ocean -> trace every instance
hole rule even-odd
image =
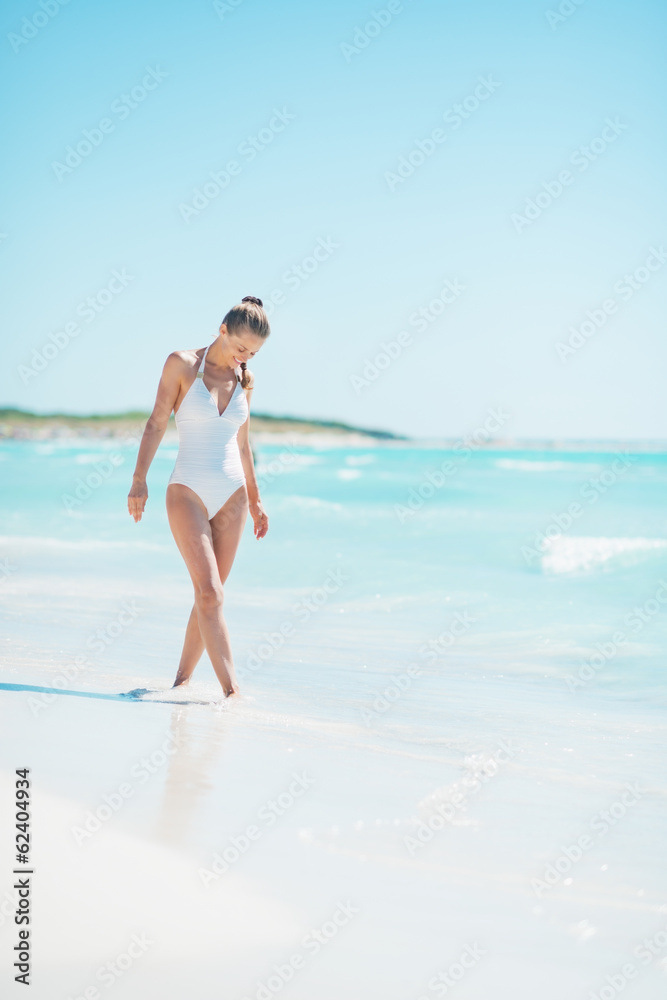
[[[163,497],[177,447],[164,443],[152,465],[145,518],[136,525],[125,508],[136,445],[95,439],[0,442],[2,659],[0,670],[2,859],[0,938],[2,976],[9,981],[15,939],[12,811],[15,768],[31,768],[34,839],[34,1000],[102,996],[258,1000],[421,1000],[444,996],[506,1000],[611,999],[625,990],[643,1000],[664,998],[667,971],[665,670],[667,587],[667,455],[647,452],[438,447],[425,442],[337,443],[263,436],[255,443],[257,472],[270,523],[267,538],[256,541],[249,520],[225,593],[225,607],[243,698],[226,703],[206,656],[186,689],[170,690],[192,601],[191,584],[168,528]]]

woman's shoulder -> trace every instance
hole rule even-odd
[[[175,371],[182,372],[199,366],[204,352],[205,348],[198,349],[176,350],[171,352],[168,356],[165,363],[165,367]]]

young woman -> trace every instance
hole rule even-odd
[[[233,307],[222,320],[217,338],[208,348],[173,352],[165,363],[154,408],[143,433],[127,507],[137,523],[142,517],[148,496],[146,475],[174,410],[180,448],[165,496],[170,528],[194,584],[194,600],[174,687],[187,684],[205,648],[226,696],[238,694],[228,631],[223,614],[223,590],[239,544],[248,511],[253,519],[255,536],[259,539],[267,535],[268,519],[260,499],[249,441],[249,411],[254,379],[246,366],[268,337],[270,329],[261,299],[247,295],[239,305]]]

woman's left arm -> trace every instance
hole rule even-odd
[[[254,467],[252,452],[249,441],[249,417],[239,429],[237,437],[247,488],[249,503],[249,511],[253,520],[255,537],[259,539],[265,536],[268,530],[268,517],[262,505]],[[245,390],[249,411],[252,393],[252,387]]]

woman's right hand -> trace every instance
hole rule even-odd
[[[136,522],[140,521],[148,498],[148,492],[145,480],[134,478],[131,490],[128,496],[128,509],[130,514]]]

